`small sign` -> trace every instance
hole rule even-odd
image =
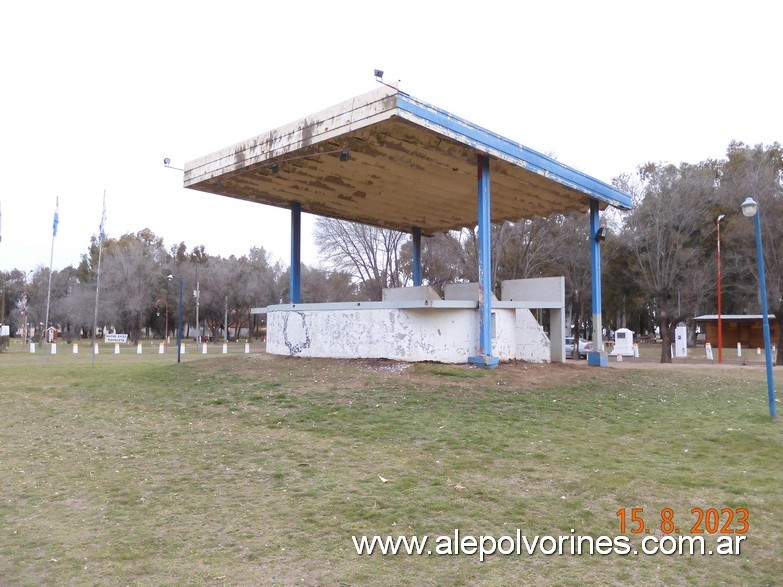
[[[107,333],[104,338],[105,342],[112,342],[116,343],[120,342],[122,343],[126,343],[128,338],[128,334],[120,334],[116,333],[112,334],[111,333]]]

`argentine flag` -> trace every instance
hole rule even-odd
[[[56,236],[59,222],[59,197],[57,197],[56,203],[56,207],[54,215],[53,224],[53,236]]]

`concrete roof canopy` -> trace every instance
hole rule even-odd
[[[296,201],[304,212],[409,232],[416,226],[425,235],[477,225],[477,155],[490,156],[491,196],[491,221],[496,223],[589,209],[590,200],[597,200],[602,209],[609,205],[622,209],[631,209],[631,197],[610,185],[386,85],[308,117],[187,163],[184,169],[184,187],[288,209]]]

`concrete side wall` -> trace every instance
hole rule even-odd
[[[478,311],[471,309],[370,309],[319,311],[276,311],[268,313],[267,332],[267,353],[311,357],[352,358],[383,358],[405,361],[436,361],[446,363],[463,363],[478,349]],[[503,361],[518,359],[534,362],[545,362],[549,360],[549,343],[542,329],[528,310],[501,309],[493,312],[494,329],[493,354]]]
[[[501,281],[501,298],[505,301],[518,301],[539,304],[538,307],[546,308],[554,306],[562,308],[565,304],[565,288],[564,277],[552,277],[548,278],[534,278]]]
[[[541,326],[530,311],[526,309],[519,309],[515,311],[515,330],[516,358],[535,363],[554,362],[559,362],[550,349],[550,341]]]
[[[468,283],[462,283],[446,284],[444,287],[444,300],[451,300],[478,301],[479,297],[479,284],[475,282]],[[493,292],[492,297],[492,301],[498,301]]]
[[[442,300],[437,293],[430,285],[418,286],[398,288],[386,288],[382,290],[382,301],[387,302],[412,301],[422,300],[437,301]]]

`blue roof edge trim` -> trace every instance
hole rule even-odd
[[[524,168],[542,175],[564,185],[582,192],[595,199],[621,209],[628,210],[632,209],[632,200],[631,196],[604,182],[513,141],[402,92],[397,93],[397,104],[399,109],[441,128],[456,139],[491,155],[510,160]]]

